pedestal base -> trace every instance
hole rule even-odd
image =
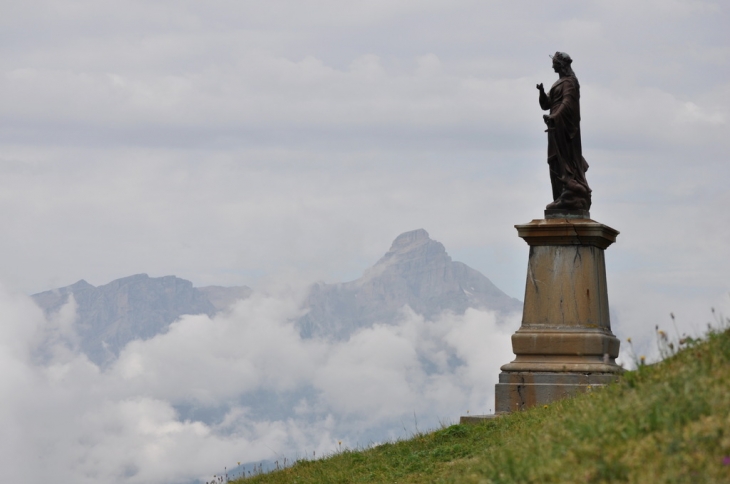
[[[581,373],[559,372],[552,373],[546,372],[502,372],[499,376],[499,382],[496,386],[496,405],[495,412],[499,413],[523,410],[530,407],[548,404],[560,399],[584,392],[590,387],[600,387],[616,381],[620,375],[616,373],[593,373],[585,374]]]
[[[522,323],[521,327],[512,337],[512,347],[516,359],[502,367],[495,393],[495,413],[509,412],[547,403],[588,390],[589,386],[601,386],[615,381],[623,370],[614,362],[619,353],[620,341],[611,333],[606,282],[604,250],[614,242],[618,231],[587,218],[588,212],[572,211],[546,210],[546,218],[516,226],[518,233],[530,246]]]

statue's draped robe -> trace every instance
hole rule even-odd
[[[591,190],[588,185],[585,174],[588,169],[588,164],[582,155],[582,150],[580,130],[579,84],[577,78],[571,75],[559,79],[553,84],[547,97],[540,96],[540,105],[543,110],[550,110],[551,121],[548,131],[548,157],[554,202],[546,208],[580,209],[589,210],[591,203]]]

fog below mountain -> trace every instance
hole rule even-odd
[[[354,448],[405,436],[455,420],[464,412],[490,412],[499,366],[512,358],[508,339],[519,323],[519,302],[505,295],[484,276],[449,257],[443,245],[430,239],[423,229],[400,235],[383,258],[354,282],[338,284],[281,284],[279,290],[269,292],[195,288],[187,281],[172,277],[130,276],[96,288],[83,282],[34,296],[45,312],[24,295],[0,294],[1,339],[5,361],[3,382],[9,395],[2,408],[4,421],[10,422],[0,444],[5,455],[17,462],[12,480],[25,481],[139,483],[190,482],[242,463],[325,454],[342,446]],[[94,347],[109,348],[108,335],[118,344],[112,357],[94,363]],[[242,295],[233,305],[214,307],[207,297],[214,295],[220,302],[234,294]],[[174,316],[174,321],[164,322],[184,307],[200,314]],[[11,385],[22,385],[23,391],[9,392]],[[12,443],[23,434],[21,447]],[[92,331],[96,323],[105,331]],[[36,465],[41,452],[44,465]]]

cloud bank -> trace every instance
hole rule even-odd
[[[462,317],[447,313],[430,322],[406,308],[396,325],[377,325],[361,330],[346,341],[301,338],[295,324],[301,301],[293,293],[273,295],[257,294],[212,319],[206,316],[185,316],[173,324],[166,334],[128,344],[114,365],[103,372],[73,347],[73,300],[48,321],[26,297],[4,291],[0,295],[0,314],[2,333],[0,390],[4,396],[0,414],[5,429],[0,436],[0,450],[11,465],[3,470],[9,481],[79,483],[89,482],[132,483],[191,482],[242,462],[325,454],[338,449],[338,441],[351,448],[393,438],[455,420],[461,413],[491,411],[498,367],[510,359],[509,338],[517,326],[517,317],[499,323],[492,313],[469,309]]]

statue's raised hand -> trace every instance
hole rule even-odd
[[[538,84],[537,83],[536,87],[540,92],[544,92],[544,88],[542,83]]]

